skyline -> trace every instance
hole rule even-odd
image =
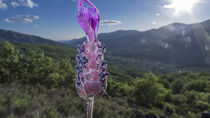
[[[100,13],[101,19],[101,26],[98,33],[108,32],[112,32],[118,30],[134,30],[145,31],[151,29],[156,28],[176,22],[184,23],[188,24],[201,22],[210,19],[210,15],[208,15],[210,0],[194,0],[195,4],[189,4],[187,9],[186,9],[175,6],[178,2],[173,2],[178,0],[140,0],[142,1],[136,0],[118,0],[114,1],[110,0],[90,0],[95,4],[98,9]],[[5,29],[19,32],[29,34],[35,35],[50,39],[57,40],[71,40],[69,39],[84,37],[85,35],[82,30],[79,26],[76,20],[76,16],[77,8],[76,0],[47,0],[43,1],[33,0],[0,0],[0,29]],[[179,10],[179,12],[176,11]]]

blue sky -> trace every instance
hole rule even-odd
[[[103,25],[100,26],[100,32],[111,32],[117,30],[137,30],[144,31],[149,29],[156,28],[175,22],[190,23],[194,23],[204,21],[210,19],[210,13],[209,15],[210,7],[210,0],[196,0],[197,2],[190,6],[190,11],[183,8],[178,12],[177,8],[172,7],[175,0],[90,0],[95,4],[99,11]],[[0,0],[0,29],[6,29],[21,32],[23,33],[37,35],[42,37],[49,38],[55,40],[67,40],[75,38],[83,37],[85,35],[82,30],[79,26],[76,20],[76,14],[77,8],[76,0]]]

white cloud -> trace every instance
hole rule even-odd
[[[76,0],[72,0],[72,2],[76,2]]]
[[[29,8],[38,7],[39,5],[35,3],[31,0],[27,0],[27,3]]]
[[[11,4],[14,8],[21,6],[32,8],[36,7],[40,7],[39,6],[36,2],[35,4],[32,0],[15,0],[17,1],[12,1]]]
[[[160,13],[159,13],[154,14],[158,17],[159,15],[160,17]]]
[[[172,8],[171,4],[167,4],[169,5],[164,5],[163,8],[168,8],[168,9]]]
[[[7,9],[9,7],[1,0],[0,1],[0,9]]]
[[[156,21],[152,21],[152,24],[155,25],[158,23]]]
[[[13,2],[12,0],[11,5],[15,8],[20,6],[20,4],[14,1]]]
[[[104,20],[99,23],[102,25],[107,25],[111,26],[121,24],[121,21],[115,20]]]
[[[38,20],[39,18],[39,16],[33,15],[18,15],[10,18],[6,18],[5,21],[5,22],[10,23],[16,22],[23,23],[31,23],[35,20]]]

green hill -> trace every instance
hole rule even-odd
[[[1,43],[6,41],[11,43],[18,49],[19,49],[25,53],[26,53],[30,50],[33,50],[39,52],[45,52],[45,54],[51,57],[59,59],[66,57],[70,57],[73,59],[76,54],[76,53],[75,49],[70,47],[70,46],[48,39],[42,38],[37,36],[29,35],[12,31],[6,30],[0,30],[0,43]]]
[[[210,37],[209,39],[210,31],[210,20],[204,22],[195,24],[189,24],[175,23],[156,29],[154,29],[143,32],[133,30],[127,31],[120,30],[115,32],[99,34],[98,39],[102,41],[107,47],[107,54],[110,56],[120,57],[124,59],[125,58],[137,59],[138,60],[145,61],[153,63],[154,62],[159,62],[163,64],[168,64],[174,66],[176,69],[175,70],[182,70],[182,68],[208,68],[210,65]],[[71,40],[64,43],[74,46],[81,43],[84,39],[85,38],[79,39]],[[151,66],[154,64],[150,64]]]
[[[86,103],[80,98],[78,96],[75,89],[74,80],[76,75],[74,67],[75,63],[74,58],[77,52],[72,47],[52,41],[45,40],[40,42],[42,38],[38,40],[34,37],[32,42],[22,41],[20,37],[32,37],[28,35],[23,34],[15,41],[15,36],[4,38],[0,44],[0,118],[56,118],[79,117],[85,117],[86,111]],[[210,111],[210,73],[201,73],[181,72],[174,74],[164,74],[160,73],[160,70],[165,71],[175,67],[171,67],[167,64],[165,65],[161,63],[143,60],[111,56],[107,55],[106,57],[108,61],[108,70],[111,74],[108,78],[108,86],[107,91],[103,97],[95,100],[94,113],[94,117],[103,118],[186,118],[200,118],[203,111]],[[149,67],[147,69],[151,69],[158,74],[148,73],[141,67]],[[150,67],[151,64],[156,66]],[[169,70],[173,73],[174,71]]]
[[[47,39],[32,35],[29,35],[21,33],[15,32],[13,31],[0,29],[0,41],[7,41],[13,43],[36,43],[43,44],[58,45],[63,45],[60,43],[56,42],[52,40]]]

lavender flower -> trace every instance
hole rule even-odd
[[[88,118],[92,118],[92,114],[93,104],[94,98],[97,97],[102,96],[106,89],[107,85],[107,76],[110,75],[106,72],[107,66],[107,65],[104,60],[105,47],[101,42],[97,40],[98,31],[100,22],[100,18],[99,13],[97,9],[90,1],[86,0],[78,0],[78,11],[77,18],[80,25],[85,32],[87,37],[87,41],[83,42],[83,44],[78,46],[77,48],[79,53],[77,54],[76,58],[77,64],[75,68],[77,73],[77,77],[75,81],[76,87],[77,93],[78,91],[79,96],[88,101],[87,103],[88,107]],[[84,7],[84,1],[87,5],[87,7]]]

